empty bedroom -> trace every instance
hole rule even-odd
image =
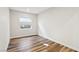
[[[0,40],[0,51],[2,52],[6,51],[7,52],[78,52],[79,50],[79,44],[78,46],[79,42],[79,8],[77,7],[8,7],[10,8],[6,7],[0,7],[0,20],[1,18],[0,23],[1,24],[0,27],[1,27],[0,31],[0,35],[2,35]]]

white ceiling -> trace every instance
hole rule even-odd
[[[12,7],[9,9],[14,10],[24,12],[36,14],[40,14],[39,13],[44,11],[48,9],[50,7]]]

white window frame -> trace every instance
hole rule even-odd
[[[19,19],[20,25],[20,29],[24,30],[25,29],[32,29],[32,21],[30,17],[20,17]],[[21,26],[25,26],[21,24],[30,25],[30,28],[29,28],[26,26],[25,28],[21,28]],[[21,18],[27,18],[23,20]],[[29,19],[29,20],[28,21],[28,19]]]

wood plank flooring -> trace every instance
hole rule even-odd
[[[19,38],[11,39],[9,46],[7,50],[9,52],[77,52],[74,50],[69,48],[64,46],[64,45],[59,44],[55,42],[52,42],[52,41],[39,36],[30,36],[32,37]]]

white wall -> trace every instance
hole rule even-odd
[[[11,17],[9,18],[11,19],[10,22],[10,37],[12,38],[24,36],[35,35],[37,35],[37,19],[36,15],[32,14],[22,13],[24,12],[15,11],[11,10],[10,13]],[[25,30],[20,29],[20,22],[19,21],[20,17],[25,17],[23,16],[27,16],[31,18],[32,20],[32,29],[23,29]]]
[[[1,51],[6,51],[9,43],[9,9],[8,8],[4,8],[0,7],[0,51],[3,52]]]
[[[38,19],[39,31],[39,35],[49,39],[51,40],[59,43],[69,47],[79,51],[79,8],[50,8],[50,9],[40,14],[39,13]]]

